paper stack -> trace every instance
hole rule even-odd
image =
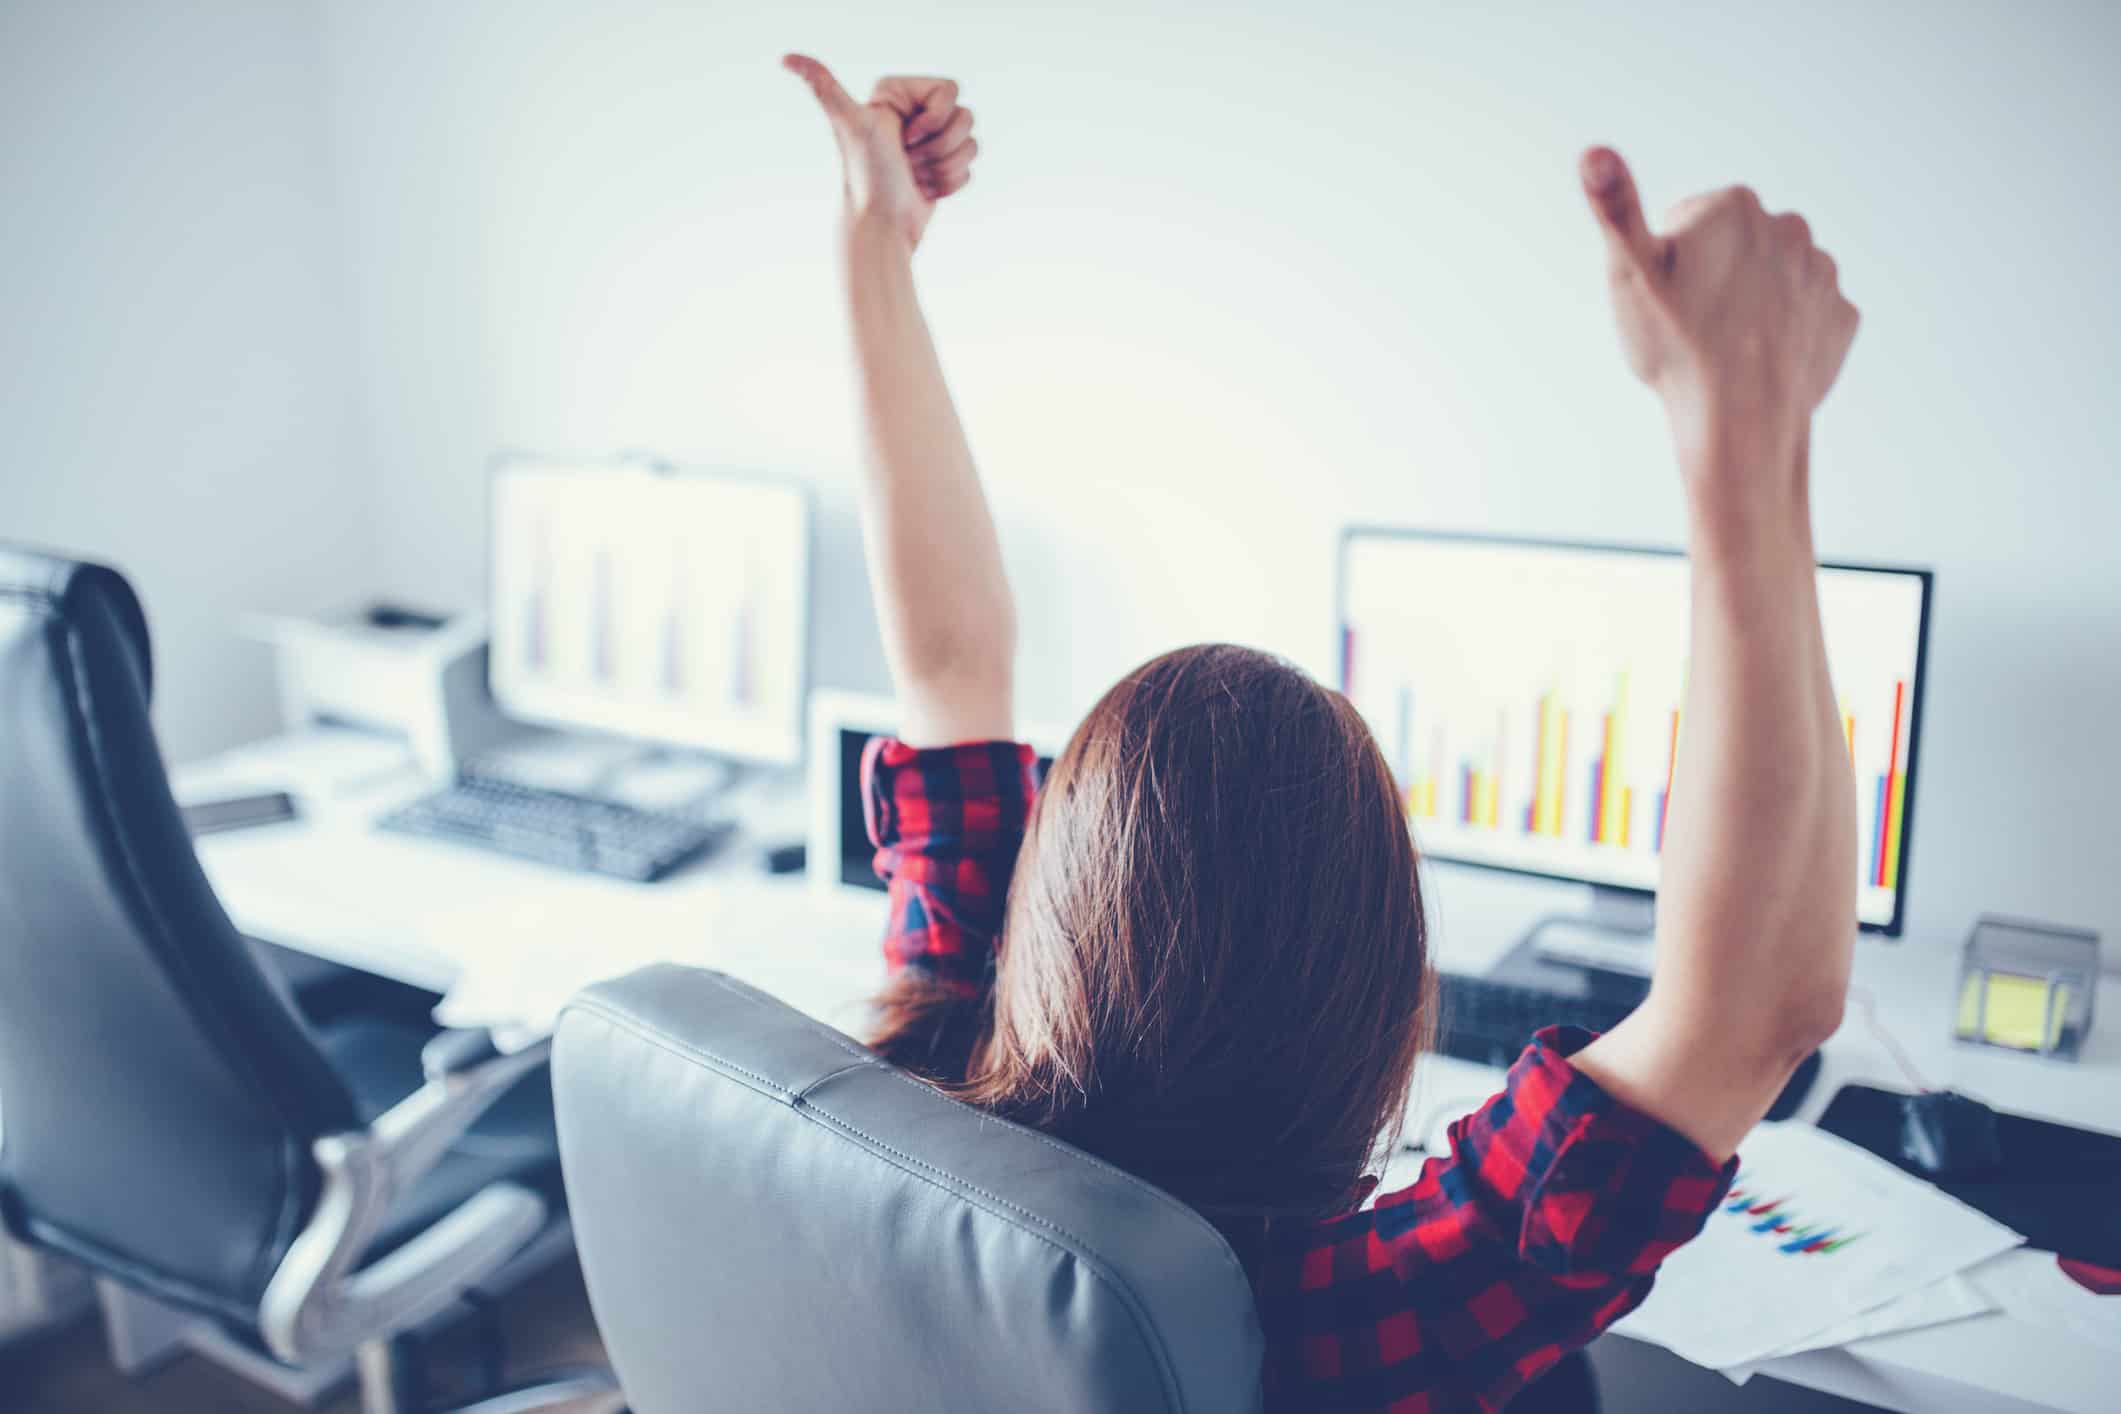
[[[2078,1340],[2121,1356],[2121,1292],[2091,1286],[2065,1272],[2053,1253],[2022,1248],[1993,1259],[1968,1274],[1968,1280],[2013,1318],[2031,1325],[2058,1330]]]
[[[1742,1146],[1739,1172],[1728,1197],[1697,1238],[1666,1260],[1650,1298],[1615,1328],[1742,1381],[1766,1359],[1978,1314],[1997,1304],[1963,1272],[2022,1243],[2018,1234],[1855,1146],[1803,1123],[1760,1125]]]

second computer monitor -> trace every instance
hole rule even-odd
[[[1419,844],[1435,857],[1635,891],[1657,888],[1687,665],[1688,565],[1677,552],[1395,531],[1355,530],[1344,539],[1340,571],[1341,680],[1391,761]],[[1859,803],[1859,921],[1867,929],[1897,934],[1902,920],[1930,579],[1924,571],[1823,564],[1818,581],[1827,650]]]
[[[495,468],[492,489],[490,682],[502,708],[526,720],[605,731],[751,761],[788,764],[801,759],[807,640],[808,506],[800,486],[745,476],[651,470],[628,466],[509,460]]]

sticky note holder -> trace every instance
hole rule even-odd
[[[1954,1030],[1957,1040],[2061,1059],[2076,1059],[2090,1028],[2098,975],[2098,935],[2090,932],[1986,915],[1978,920],[1963,949]]]

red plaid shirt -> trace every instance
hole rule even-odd
[[[1275,1224],[1255,1270],[1255,1290],[1267,1347],[1264,1373],[1270,1409],[1418,1414],[1501,1409],[1524,1384],[1641,1303],[1663,1258],[1697,1234],[1729,1185],[1737,1160],[1719,1168],[1684,1136],[1608,1095],[1566,1060],[1591,1037],[1575,1028],[1551,1028],[1537,1036],[1509,1072],[1503,1090],[1451,1127],[1452,1155],[1428,1159],[1415,1183],[1363,1209],[1312,1225]],[[1036,788],[1031,747],[990,741],[921,751],[887,739],[872,742],[864,761],[866,814],[879,874],[890,891],[886,962],[976,999],[990,981],[1007,889]]]

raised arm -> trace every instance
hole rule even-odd
[[[1681,202],[1661,235],[1646,226],[1630,173],[1615,153],[1595,148],[1584,158],[1582,179],[1609,249],[1610,286],[1629,363],[1664,400],[1687,496],[1692,567],[1690,661],[1659,900],[1657,964],[1649,998],[1628,1020],[1573,1057],[1577,1067],[1627,1102],[1664,1120],[1721,1160],[1763,1115],[1800,1060],[1841,1022],[1856,929],[1855,793],[1825,656],[1810,523],[1808,457],[1812,414],[1835,380],[1857,328],[1858,312],[1838,291],[1835,263],[1814,245],[1803,217],[1767,213],[1750,190],[1734,187]]]
[[[976,151],[970,109],[959,104],[955,82],[931,78],[884,78],[866,104],[856,102],[820,62],[792,54],[782,62],[809,85],[826,114],[842,156],[846,184],[842,250],[866,445],[863,526],[870,576],[886,650],[902,705],[901,737],[916,747],[1013,735],[1014,608],[993,523],[917,297],[910,260],[937,202],[965,186]]]

